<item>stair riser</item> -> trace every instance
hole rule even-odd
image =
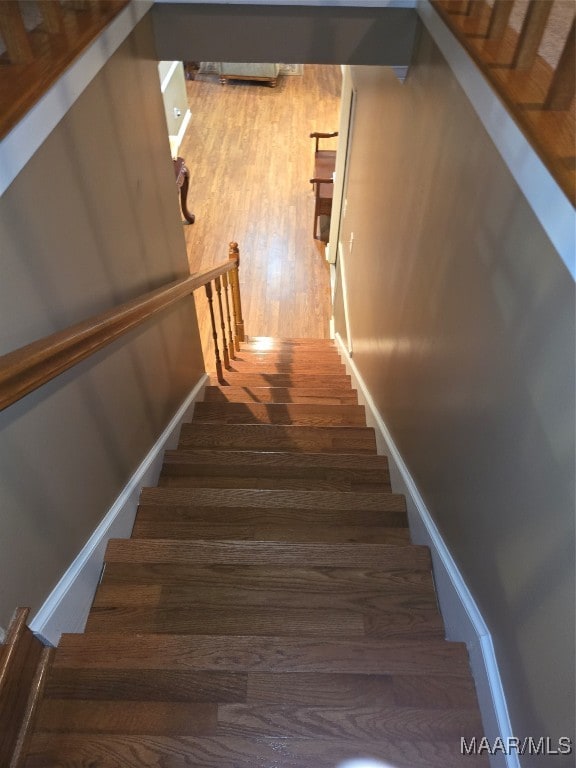
[[[220,388],[211,386],[205,388],[204,397],[204,402],[222,403],[231,402],[286,403],[348,405],[357,404],[357,394],[346,388],[340,389],[304,388],[260,387],[224,387]]]
[[[251,424],[263,423],[287,425],[318,426],[365,426],[365,415],[363,406],[348,405],[270,404],[258,404],[232,403],[220,404],[201,402],[196,404],[192,423]]]
[[[167,585],[116,584],[105,576],[97,591],[93,605],[97,608],[128,608],[197,609],[213,608],[238,610],[242,607],[263,608],[273,606],[274,610],[292,609],[307,610],[326,608],[369,615],[382,611],[389,612],[395,610],[435,611],[437,607],[434,590],[431,584],[401,584],[398,590],[392,582],[388,594],[383,594],[377,587],[370,589],[342,581],[344,589],[340,592],[334,588],[328,589],[316,584],[313,579],[298,581],[298,587],[289,583],[269,586],[255,578],[242,578],[242,569],[236,568],[240,579],[236,585],[221,585],[218,581],[200,578],[190,583],[177,580],[178,569],[174,569],[174,584]]]
[[[106,563],[116,563],[192,565],[252,565],[305,567],[316,566],[366,568],[392,571],[406,569],[430,571],[431,565],[428,548],[412,545],[401,547],[376,544],[308,544],[273,542],[219,541],[185,541],[136,539],[124,540],[111,539],[108,544],[105,557]]]
[[[198,423],[193,425],[183,425],[180,436],[179,449],[202,448],[214,449],[218,448],[239,450],[247,448],[251,450],[291,452],[376,454],[376,442],[373,430],[360,427],[321,427],[317,428],[296,426],[268,425],[215,425]]]
[[[292,527],[268,525],[254,526],[230,523],[219,526],[212,523],[203,524],[182,522],[170,524],[170,528],[163,522],[137,521],[132,534],[133,539],[165,539],[169,529],[170,536],[182,540],[228,540],[306,543],[344,543],[348,542],[390,544],[397,546],[405,546],[410,544],[408,530],[400,525],[386,527],[387,520],[382,526],[375,527],[359,526],[338,526],[327,532],[324,526],[301,525]]]
[[[228,385],[232,387],[267,387],[298,388],[320,387],[325,386],[327,390],[339,389],[341,391],[352,392],[350,376],[332,373],[320,375],[314,374],[309,371],[300,373],[254,372],[246,372],[242,373],[224,370],[223,375],[225,381],[224,388]],[[208,384],[217,387],[219,383],[215,375],[211,375]]]
[[[129,634],[108,634],[63,635],[55,663],[55,667],[116,669],[121,658],[123,669],[172,669],[239,672],[313,672],[332,673],[434,675],[469,675],[469,669],[466,648],[461,644],[430,640],[396,641],[384,641],[373,639],[289,638],[194,636],[142,634],[136,644]]]
[[[390,492],[390,482],[362,481],[352,480],[346,477],[339,477],[323,479],[318,471],[317,477],[301,478],[265,477],[248,475],[243,477],[227,475],[225,468],[216,468],[212,471],[208,470],[197,475],[186,472],[187,466],[180,473],[177,466],[169,471],[163,473],[158,482],[158,487],[177,488],[211,488],[281,490],[305,490],[316,491],[320,490],[352,492],[356,491],[363,492],[377,491]]]
[[[241,489],[210,489],[144,488],[141,494],[140,502],[141,508],[149,504],[168,506],[173,505],[203,507],[223,507],[265,509],[312,510],[318,513],[322,510],[361,510],[379,512],[406,512],[405,496],[399,494],[387,493],[357,493],[312,491],[284,491]]]
[[[288,452],[256,452],[248,450],[199,450],[188,449],[165,451],[164,467],[168,468],[172,465],[183,466],[187,465],[202,472],[202,467],[222,466],[243,472],[249,472],[255,469],[264,472],[296,473],[288,475],[296,477],[303,471],[332,472],[360,479],[372,479],[376,480],[384,474],[388,475],[388,463],[386,457],[375,455],[370,456],[350,454],[296,454]]]
[[[209,633],[215,636],[245,636],[272,637],[280,635],[284,637],[341,637],[394,639],[443,638],[443,628],[435,605],[428,608],[412,607],[402,610],[391,606],[390,610],[381,609],[379,619],[352,610],[346,611],[325,606],[317,609],[254,607],[248,606],[236,607],[228,606],[198,607],[180,606],[173,608],[154,608],[114,607],[95,608],[91,611],[85,632],[90,633],[126,632],[193,635]]]

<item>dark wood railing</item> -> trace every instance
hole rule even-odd
[[[219,300],[220,313],[222,318],[221,286],[224,285],[229,336],[226,340],[223,318],[221,323],[227,352],[224,365],[229,366],[229,355],[234,356],[234,351],[244,339],[244,327],[242,315],[238,269],[239,265],[239,252],[237,243],[230,243],[229,260],[202,274],[180,279],[119,306],[36,341],[0,357],[0,410],[7,407],[75,365],[126,333],[200,288],[205,287],[210,306],[215,347],[216,369],[218,379],[222,382],[222,367],[212,305],[212,283],[214,283]],[[232,325],[228,292],[230,286],[234,320],[234,338],[232,338]]]
[[[36,0],[35,4],[20,5],[16,0],[0,0],[0,105],[0,138],[4,137],[54,83],[74,60],[100,33],[107,24],[128,4],[129,0]]]
[[[576,70],[575,55],[576,51],[574,13],[575,4],[570,0],[459,0],[431,0],[433,7],[467,50],[498,93],[521,129],[572,203],[576,203],[575,78]]]

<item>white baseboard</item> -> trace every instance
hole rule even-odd
[[[196,401],[200,400],[209,377],[205,374],[196,384],[95,530],[30,623],[30,629],[46,644],[57,645],[62,633],[74,633],[83,631],[100,576],[106,547],[109,539],[130,537],[142,487],[156,485],[160,474],[164,451],[176,447],[181,423],[190,419]]]
[[[445,625],[447,639],[465,643],[467,647],[481,711],[485,735],[491,744],[498,736],[505,740],[513,735],[506,702],[490,632],[419,491],[382,417],[379,413],[355,362],[349,355],[345,343],[337,332],[335,337],[341,356],[352,379],[352,384],[358,391],[359,403],[365,406],[367,422],[375,430],[378,452],[388,456],[391,481],[395,492],[405,494],[412,541],[430,547],[437,595]],[[491,756],[491,768],[521,768],[516,754],[504,755]]]

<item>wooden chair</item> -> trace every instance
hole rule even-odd
[[[315,205],[313,227],[313,238],[327,242],[327,235],[318,232],[318,223],[321,216],[326,216],[330,217],[332,208],[333,190],[333,177],[336,160],[336,150],[320,150],[319,141],[324,138],[332,138],[338,136],[338,132],[328,133],[313,132],[309,137],[315,139],[314,170],[314,176],[310,181],[315,192]]]

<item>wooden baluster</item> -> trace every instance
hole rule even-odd
[[[230,362],[226,337],[226,333],[221,291],[221,278],[217,277],[214,282],[215,282],[219,310],[220,324],[222,334],[223,350],[224,366],[226,369],[230,369]]]
[[[549,110],[568,110],[575,95],[576,48],[575,20],[574,19],[569,33],[555,73],[550,86],[546,100],[544,104],[544,109]]]
[[[61,5],[57,2],[53,2],[53,0],[36,0],[37,5],[42,15],[44,28],[48,33],[58,34],[64,32],[64,25]]]
[[[231,318],[229,298],[229,285],[228,274],[224,273],[222,276],[224,291],[228,331],[228,340],[229,358],[235,360],[235,349],[234,345]]]
[[[472,0],[453,0],[449,4],[446,9],[450,14],[455,15],[464,15],[466,16],[470,14],[472,7]]]
[[[10,0],[7,2],[0,2],[0,34],[4,42],[11,64],[23,64],[30,63],[34,58],[32,49],[28,34],[21,15],[19,4],[14,0]]]
[[[235,325],[235,343],[236,349],[238,352],[240,342],[244,342],[245,338],[244,331],[244,323],[242,315],[241,301],[239,281],[239,267],[240,259],[238,243],[232,241],[229,246],[229,259],[236,262],[236,268],[230,272],[230,280],[232,288],[233,309]]]
[[[514,0],[495,0],[486,36],[491,40],[496,40],[502,38],[508,25],[508,21],[514,4]]]
[[[213,306],[213,299],[212,286],[210,282],[205,285],[205,289],[208,302],[211,322],[213,340],[214,340],[215,351],[216,371],[219,383],[224,383],[222,368],[222,362],[221,362],[218,344],[218,337]]]
[[[530,0],[529,4],[512,63],[513,68],[523,69],[530,68],[535,61],[542,38],[546,28],[548,17],[552,8],[552,2],[542,2],[542,0]]]

